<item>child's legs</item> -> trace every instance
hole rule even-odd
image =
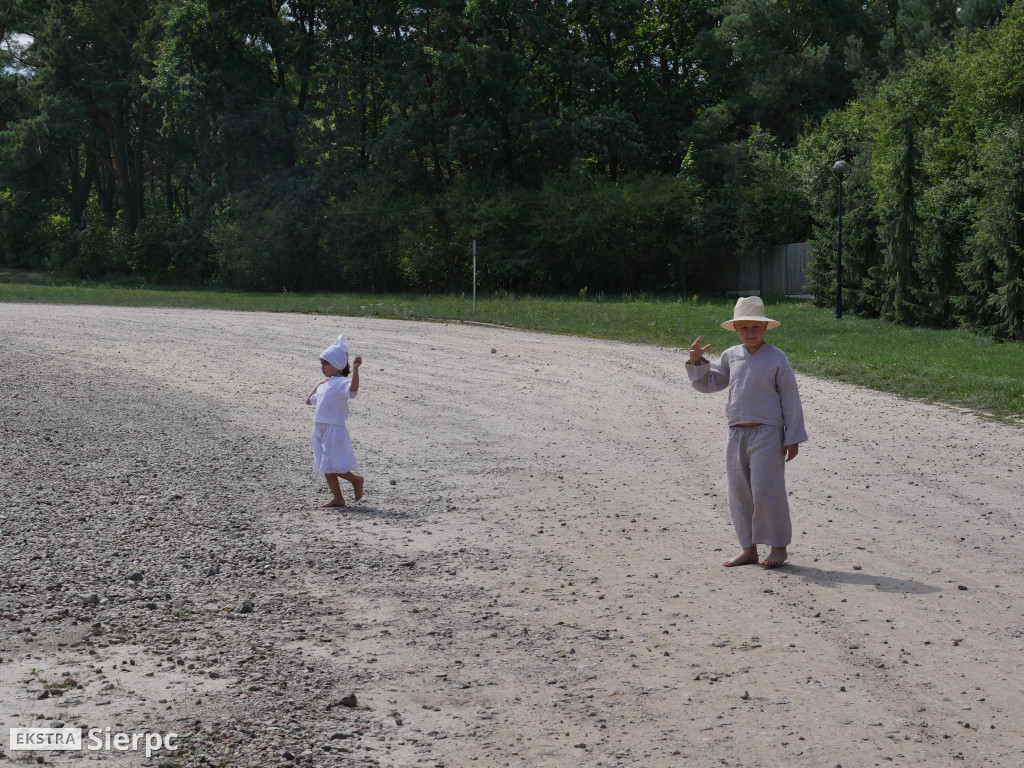
[[[727,485],[728,499],[733,525],[741,547],[745,549],[753,546],[753,525],[754,505],[751,484],[750,468],[747,452],[747,445],[750,428],[730,428],[727,441],[726,452]]]
[[[325,478],[335,500],[342,498],[339,479],[339,474],[328,473],[330,474],[325,474]]]
[[[775,547],[786,547],[790,544],[792,535],[791,521],[785,482],[785,457],[782,449],[784,431],[776,427],[763,426],[751,429],[747,444],[747,451],[750,486],[753,503],[752,528],[752,542]]]
[[[349,471],[349,472],[342,473],[338,476],[345,479],[352,484],[353,488],[354,497],[357,502],[361,499],[363,494],[364,480],[362,476],[357,475],[353,472]]]

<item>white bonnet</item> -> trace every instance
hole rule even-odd
[[[348,363],[348,358],[347,354],[348,346],[344,339],[344,335],[340,334],[335,341],[326,349],[320,353],[319,358],[326,361],[339,370],[343,370]]]

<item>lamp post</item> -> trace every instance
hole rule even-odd
[[[841,319],[842,315],[842,198],[843,181],[851,174],[851,167],[845,160],[838,160],[832,167],[832,171],[839,181],[838,210],[838,241],[836,271],[835,310],[835,319]]]

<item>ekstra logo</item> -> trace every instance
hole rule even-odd
[[[10,728],[10,750],[15,751],[52,750],[82,750],[82,733],[80,728]]]
[[[152,732],[139,732],[133,733],[115,732],[109,727],[104,729],[90,728],[83,743],[82,728],[10,728],[10,751],[79,751],[84,748],[88,751],[144,751],[147,758],[151,757],[153,753],[162,749],[173,752],[178,749],[177,740],[179,735],[171,732],[165,736]]]

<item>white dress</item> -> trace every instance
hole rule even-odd
[[[311,438],[314,455],[314,470],[321,474],[342,474],[353,471],[359,466],[352,449],[351,441],[346,425],[348,414],[348,401],[356,397],[357,392],[351,392],[351,379],[340,376],[333,376],[319,386],[310,399],[310,403],[316,407]]]

